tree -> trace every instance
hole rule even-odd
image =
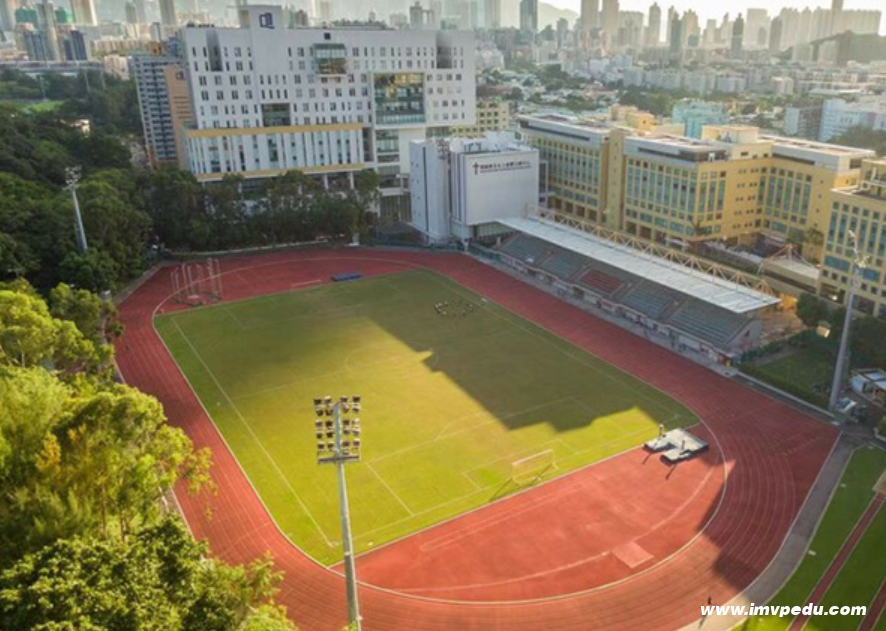
[[[872,317],[862,317],[854,321],[851,333],[852,352],[853,356],[862,359],[871,366],[886,367],[886,322]]]
[[[194,492],[211,487],[209,450],[195,450],[184,432],[167,424],[159,401],[130,387],[113,383],[109,367],[113,351],[106,341],[109,318],[115,313],[93,296],[62,286],[52,292],[55,314],[74,318],[70,320],[55,317],[41,297],[25,282],[19,281],[0,287],[0,411],[0,442],[4,454],[0,477],[0,558],[6,558],[61,538],[81,533],[110,537],[112,528],[124,539],[139,526],[157,521],[160,496],[181,480]]]
[[[841,135],[833,138],[829,141],[835,144],[873,150],[880,156],[886,155],[886,131],[872,129],[868,127],[860,126],[856,126],[851,128]]]
[[[810,227],[803,233],[802,242],[803,254],[811,260],[816,261],[818,257],[821,248],[824,244],[824,235],[821,231],[814,227]]]
[[[371,219],[375,215],[371,212],[379,202],[381,197],[380,190],[380,179],[377,172],[366,168],[355,175],[355,191],[353,193],[357,210],[357,228],[361,234],[365,234],[368,230]]]
[[[209,211],[212,217],[212,242],[210,247],[224,249],[242,246],[249,242],[248,215],[244,198],[242,192],[242,176],[226,175],[222,181],[214,185],[208,190],[207,199]]]
[[[146,211],[153,221],[154,231],[161,245],[171,248],[207,249],[209,243],[210,219],[203,200],[202,188],[192,173],[169,167],[139,173],[139,188],[142,192]]]
[[[112,354],[110,347],[92,342],[84,337],[73,322],[53,318],[45,302],[34,293],[8,288],[0,288],[0,365],[24,368],[47,364],[68,375],[80,372],[99,374],[107,370]]]
[[[807,292],[803,292],[800,296],[797,303],[796,312],[799,319],[808,327],[812,327],[816,326],[822,321],[828,319],[829,312],[823,300],[817,296]]]
[[[61,280],[80,287],[84,287],[94,291],[103,291],[116,286],[122,275],[119,267],[109,254],[91,247],[86,253],[71,252],[60,262],[58,272]]]
[[[131,631],[293,631],[292,625],[286,622],[281,609],[272,604],[281,576],[273,570],[269,561],[261,560],[246,566],[228,566],[219,561],[207,558],[205,545],[194,541],[177,520],[171,518],[144,530],[128,541],[104,541],[77,537],[58,541],[26,557],[0,574],[0,628],[19,631],[124,629]]]
[[[122,326],[116,306],[111,301],[101,300],[95,293],[82,289],[74,289],[69,285],[62,283],[50,292],[51,314],[56,318],[73,322],[84,336],[95,343],[102,344],[122,335]]]

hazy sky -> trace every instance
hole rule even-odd
[[[700,16],[702,20],[715,17],[719,20],[726,11],[733,15],[745,11],[748,7],[757,8],[765,8],[769,10],[770,15],[777,14],[783,7],[793,7],[801,9],[807,6],[813,9],[820,6],[826,8],[830,7],[830,2],[818,2],[803,0],[720,0],[716,1],[706,0],[657,0],[659,5],[665,9],[670,6],[675,6],[681,12],[688,9],[694,9]],[[844,0],[844,9],[877,9],[886,12],[886,0]],[[654,0],[620,0],[620,9],[625,10],[636,10],[645,12]],[[580,11],[580,0],[544,0],[557,7]],[[886,20],[882,20],[880,30],[881,34],[886,34]]]

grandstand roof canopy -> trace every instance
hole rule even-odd
[[[604,263],[638,277],[667,287],[713,305],[739,314],[746,313],[776,304],[779,299],[748,287],[695,270],[674,262],[621,245],[569,227],[538,218],[510,218],[496,220],[502,225],[543,240],[584,256]]]

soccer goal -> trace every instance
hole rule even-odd
[[[546,473],[556,467],[555,466],[554,450],[549,449],[512,462],[511,480],[519,485],[531,484],[537,481]]]
[[[185,263],[172,271],[171,278],[175,297],[178,302],[194,305],[204,304],[221,300],[223,292],[220,265],[218,259],[209,259],[205,261]]]

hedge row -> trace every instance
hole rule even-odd
[[[823,409],[828,409],[829,401],[828,397],[824,395],[810,392],[790,381],[782,377],[773,375],[752,364],[742,364],[739,369],[744,373],[767,383],[785,392]]]

